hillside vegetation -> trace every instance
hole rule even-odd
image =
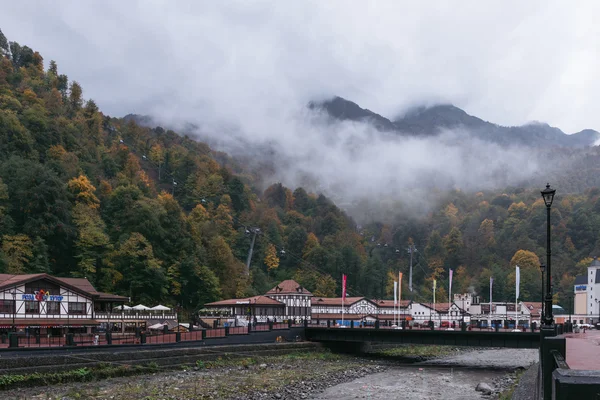
[[[99,290],[130,296],[132,303],[179,305],[184,312],[192,312],[211,300],[264,293],[282,279],[294,278],[318,296],[340,295],[339,276],[348,274],[349,294],[389,298],[393,281],[400,270],[405,273],[403,296],[407,296],[408,255],[405,248],[412,242],[416,244],[414,275],[416,300],[430,300],[432,279],[438,279],[438,298],[445,299],[449,267],[455,270],[454,293],[473,288],[487,298],[489,275],[495,277],[494,300],[514,298],[514,264],[522,267],[522,300],[540,299],[539,255],[545,255],[545,209],[537,190],[510,189],[503,193],[447,193],[438,211],[421,218],[405,218],[359,227],[325,196],[274,184],[262,192],[254,185],[259,179],[246,172],[232,158],[188,137],[157,127],[152,129],[103,114],[92,99],[84,100],[83,87],[63,74],[53,60],[45,66],[42,56],[28,47],[7,41],[0,33],[0,273],[18,274],[47,272],[59,276],[87,277]],[[581,273],[599,248],[600,211],[599,190],[593,189],[581,194],[566,196],[559,192],[553,209],[555,290],[570,293],[575,273]],[[259,228],[249,275],[245,275],[245,264],[255,228]]]

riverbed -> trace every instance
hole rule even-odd
[[[367,375],[351,381],[327,388],[324,392],[311,397],[316,400],[369,399],[410,399],[427,400],[431,399],[464,400],[492,398],[512,386],[516,378],[515,371],[527,368],[537,361],[538,353],[536,349],[481,349],[438,358],[417,364],[390,367],[383,372]],[[492,390],[492,397],[475,390],[480,383],[486,383]]]
[[[505,379],[514,379],[514,375],[503,371],[476,370],[460,368],[425,367],[412,366],[399,368],[390,368],[384,372],[365,376],[356,380],[331,387],[311,398],[321,400],[364,399],[411,399],[428,400],[441,399],[480,400],[484,398],[491,398],[475,390],[478,384],[482,382],[486,383],[496,390],[495,382]]]

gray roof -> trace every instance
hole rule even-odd
[[[582,285],[587,284],[587,276],[585,275],[578,275],[580,276],[576,276],[574,284],[577,285]]]

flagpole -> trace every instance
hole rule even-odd
[[[488,317],[488,330],[491,326],[491,322],[492,306],[492,293],[493,277],[490,277],[490,307]]]
[[[450,324],[451,317],[450,315],[450,311],[452,303],[451,299],[452,295],[452,286],[453,270],[451,269],[449,269],[449,298],[448,317],[448,323]]]
[[[401,294],[402,290],[401,286],[402,282],[402,272],[399,272],[399,276],[398,293],[398,314],[400,314],[401,306]],[[398,324],[400,325],[402,323],[399,317],[399,321]]]
[[[516,282],[515,303],[515,330],[518,329],[518,320],[517,303],[519,295],[520,277],[520,268],[517,264],[516,267],[516,271],[515,278]]]
[[[436,286],[436,282],[434,279],[433,290],[433,309],[435,312],[435,305],[436,301],[435,298]]]
[[[346,278],[345,274],[343,274],[342,279],[342,286],[343,284],[342,293],[342,326],[345,326],[344,321],[344,302],[346,294]]]
[[[396,310],[397,304],[397,287],[398,282],[394,281],[394,290],[393,288],[394,294],[394,306],[393,310],[394,316],[394,322],[393,324],[397,326],[397,308]]]

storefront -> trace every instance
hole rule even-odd
[[[123,303],[127,301],[126,297],[97,292],[88,280],[84,278],[60,278],[45,274],[19,275],[0,274],[0,333],[17,332],[25,334],[60,335],[67,331],[77,333],[89,332],[99,325],[94,313],[96,303],[108,302]]]

